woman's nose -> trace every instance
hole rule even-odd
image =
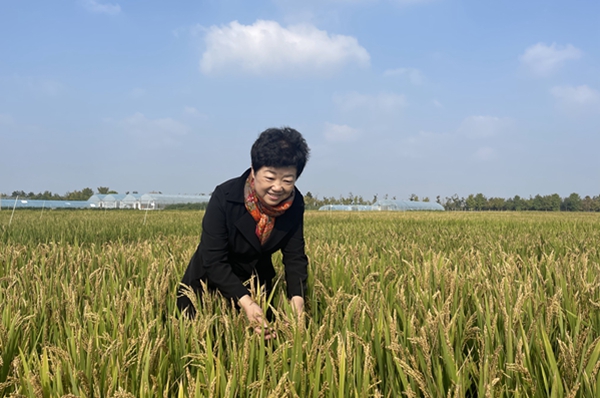
[[[282,190],[282,184],[280,182],[276,181],[273,184],[272,189],[273,191],[278,192]]]

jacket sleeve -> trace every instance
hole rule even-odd
[[[206,210],[202,223],[202,230],[200,246],[198,250],[202,250],[202,265],[205,269],[209,284],[215,287],[228,299],[238,299],[249,293],[248,289],[244,287],[241,281],[233,272],[229,259],[229,235],[224,196],[221,190],[217,189],[212,195]]]
[[[299,224],[292,236],[285,246],[281,249],[283,257],[283,264],[284,264],[288,298],[295,296],[300,296],[304,298],[306,291],[308,272],[307,274],[308,259],[305,253],[305,246],[303,228],[304,208],[302,208]]]

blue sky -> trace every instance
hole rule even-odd
[[[120,192],[209,193],[220,182],[240,174],[250,165],[249,148],[260,132],[269,127],[288,125],[302,132],[313,153],[297,187],[320,196],[361,195],[370,200],[375,194],[406,199],[413,193],[431,198],[474,193],[503,197],[578,193],[582,195],[600,195],[600,1],[349,0],[183,1],[73,0],[0,1],[0,192],[49,190],[61,194],[86,187],[108,186]]]

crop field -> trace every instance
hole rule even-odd
[[[0,396],[56,397],[414,397],[600,397],[600,214],[568,213],[337,213],[307,212],[305,227],[310,282],[305,319],[295,319],[285,298],[283,282],[279,281],[270,302],[260,301],[275,308],[277,339],[266,341],[249,329],[244,315],[219,296],[210,296],[200,304],[199,315],[193,322],[177,316],[174,295],[185,268],[199,241],[202,211],[32,211],[16,211],[9,227],[11,211],[0,211]],[[275,255],[276,269],[282,274],[281,256]]]

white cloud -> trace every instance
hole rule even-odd
[[[581,85],[576,87],[572,86],[555,86],[550,91],[553,96],[565,104],[584,106],[598,104],[600,103],[600,93],[586,85]]]
[[[538,43],[525,50],[525,53],[520,56],[521,63],[525,66],[535,75],[541,77],[548,76],[555,72],[563,66],[566,61],[571,60],[575,60],[581,58],[583,52],[579,49],[570,44],[563,46],[558,45],[555,43],[549,46],[543,43]]]
[[[158,148],[165,146],[169,146],[178,145],[180,137],[188,133],[189,129],[186,125],[171,118],[149,119],[145,117],[142,113],[138,112],[120,122],[121,126],[125,129],[126,132],[134,137],[136,141],[144,144],[149,147]]]
[[[476,159],[482,161],[488,161],[496,159],[497,157],[496,151],[493,148],[489,147],[481,147],[475,152],[474,157]]]
[[[334,95],[334,102],[340,111],[345,112],[365,111],[373,113],[392,113],[401,111],[405,107],[407,102],[405,96],[392,93],[381,93],[377,95],[367,95],[354,92],[341,95],[338,94]]]
[[[121,13],[121,8],[119,4],[112,4],[102,3],[95,0],[83,0],[83,4],[86,9],[91,12],[97,13],[101,13],[111,15],[115,15]]]
[[[600,113],[600,92],[586,85],[581,85],[579,86],[556,86],[551,89],[550,92],[556,100],[556,107],[571,117],[579,117],[589,113],[596,114]]]
[[[437,99],[433,99],[432,102],[433,105],[438,108],[444,108],[443,104],[438,101]]]
[[[348,64],[356,64],[362,67],[369,66],[370,56],[354,37],[330,34],[311,25],[295,25],[285,28],[273,21],[258,20],[252,25],[242,25],[236,21],[224,26],[213,26],[209,28],[205,37],[206,47],[200,62],[200,70],[206,74],[225,72],[239,72],[257,75],[267,75],[272,74],[292,76],[329,74]]]
[[[419,85],[423,84],[425,79],[423,73],[419,69],[413,68],[399,68],[395,69],[389,69],[384,72],[384,76],[399,76],[404,78],[408,80],[415,85]]]
[[[512,120],[508,118],[502,118],[491,116],[470,116],[465,118],[457,130],[459,134],[472,138],[483,138],[495,136],[506,132],[512,128]]]
[[[329,123],[325,123],[324,135],[327,141],[332,142],[347,142],[354,141],[358,138],[360,134],[359,130],[346,125],[340,125]]]

